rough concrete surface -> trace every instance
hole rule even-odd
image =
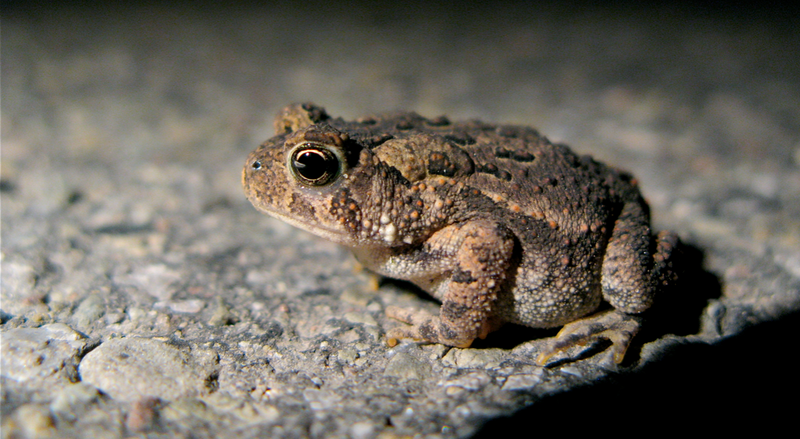
[[[659,3],[650,9],[624,4],[608,10],[577,2],[532,7],[516,2],[452,9],[443,5],[362,3],[348,6],[313,2],[221,7],[216,3],[146,3],[123,6],[94,1],[72,6],[4,1],[2,12],[1,324],[2,350],[2,437],[191,438],[320,437],[472,437],[526,429],[546,436],[585,428],[618,430],[656,418],[680,421],[715,408],[733,416],[761,410],[772,414],[763,425],[780,425],[779,403],[798,388],[788,353],[796,338],[800,290],[800,70],[796,11]],[[285,104],[310,100],[345,118],[396,109],[535,126],[548,137],[635,173],[651,206],[656,228],[676,230],[684,242],[681,281],[658,299],[624,364],[611,368],[592,347],[577,361],[537,367],[530,352],[554,332],[508,327],[467,350],[407,343],[389,349],[382,335],[396,324],[382,314],[387,305],[437,308],[433,300],[406,284],[377,279],[360,269],[345,250],[258,213],[244,199],[239,180],[245,155],[272,134],[271,117]]]

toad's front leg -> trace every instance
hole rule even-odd
[[[398,339],[408,338],[459,347],[468,347],[478,337],[483,338],[496,327],[492,319],[493,306],[506,278],[512,262],[515,243],[514,237],[506,228],[488,221],[475,221],[462,225],[450,227],[454,228],[439,235],[443,237],[437,244],[443,255],[452,259],[448,278],[444,279],[434,294],[443,302],[438,317],[424,311],[394,307],[387,307],[386,315],[411,325],[391,329],[387,334],[387,343],[395,345]]]

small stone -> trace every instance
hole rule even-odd
[[[456,387],[472,391],[479,390],[492,381],[490,376],[483,372],[472,372],[467,374],[463,375],[447,380],[444,384],[445,388]]]
[[[211,326],[221,326],[230,325],[236,323],[238,320],[231,310],[227,305],[222,298],[218,296],[216,299],[214,312],[208,322]]]
[[[14,411],[11,415],[11,419],[3,423],[3,437],[14,438],[18,437],[23,438],[38,438],[51,437],[55,432],[55,423],[47,407],[42,405],[30,403],[21,406]]]
[[[216,412],[202,401],[196,398],[183,398],[171,403],[161,410],[160,415],[165,420],[175,422],[184,422],[188,418],[196,418],[208,423],[218,422],[220,417]]]
[[[126,418],[125,424],[128,430],[135,432],[141,432],[149,430],[154,426],[157,419],[158,414],[157,410],[160,403],[157,398],[146,397],[135,402],[131,410],[128,414]]]
[[[50,410],[71,420],[77,419],[81,411],[87,406],[97,401],[100,395],[97,389],[90,385],[81,382],[67,386],[57,395],[50,405]]]
[[[344,347],[340,349],[337,356],[340,361],[345,364],[352,364],[358,356],[357,350],[350,347]]]
[[[542,381],[542,373],[519,374],[515,374],[508,377],[502,387],[502,390],[507,390],[511,391],[516,390],[523,390],[533,388]]]
[[[67,384],[78,380],[76,370],[78,359],[86,343],[84,337],[66,325],[59,323],[55,323],[36,328],[19,328],[6,331],[2,333],[1,352],[1,370],[2,376],[20,382],[44,380],[46,384]]]
[[[402,381],[415,380],[424,380],[431,374],[431,366],[427,363],[421,361],[411,354],[404,352],[398,352],[390,360],[384,372],[384,376],[395,377]]]
[[[106,309],[105,303],[103,297],[99,294],[90,293],[80,304],[77,308],[72,318],[72,323],[78,328],[82,330],[88,329],[93,324],[99,321],[105,313]]]
[[[156,309],[168,309],[174,313],[193,314],[201,311],[205,305],[205,301],[194,299],[187,300],[170,300],[157,302],[152,306]]]
[[[477,368],[490,369],[499,367],[500,363],[505,357],[503,351],[499,349],[463,349],[453,348],[442,359],[442,363],[447,366],[454,367],[461,369],[466,368]]]
[[[349,312],[344,314],[344,319],[351,323],[358,324],[362,324],[368,326],[377,326],[378,324],[377,322],[371,315],[364,313]]]
[[[23,303],[36,295],[34,288],[36,284],[37,273],[35,268],[32,264],[20,262],[8,261],[7,257],[2,266],[3,306],[6,312],[17,313],[23,311],[24,307]]]
[[[80,365],[80,372],[84,381],[104,391],[116,399],[132,402],[148,397],[172,400],[183,397],[207,394],[212,390],[216,372],[200,361],[196,354],[187,349],[182,349],[158,340],[134,337],[110,340],[86,355]]]
[[[369,439],[373,437],[376,429],[376,427],[374,424],[367,422],[356,422],[351,426],[350,431],[351,437],[354,439]]]

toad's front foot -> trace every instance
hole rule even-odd
[[[641,323],[641,317],[624,313],[614,310],[609,310],[585,318],[574,321],[564,326],[556,336],[547,340],[544,348],[537,358],[536,363],[542,366],[546,365],[553,356],[574,346],[583,346],[601,339],[606,339],[612,342],[610,351],[616,364],[621,363],[631,341],[638,331]]]
[[[450,327],[439,318],[425,311],[391,306],[386,308],[386,316],[411,325],[392,328],[386,335],[388,346],[395,346],[399,339],[411,339],[433,343],[439,343],[455,347],[468,348],[476,337],[472,335],[462,333]]]

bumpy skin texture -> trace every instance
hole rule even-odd
[[[413,282],[443,302],[438,316],[415,310],[388,307],[387,315],[411,325],[391,329],[387,335],[391,344],[403,337],[464,347],[508,321],[537,328],[567,325],[559,336],[547,342],[538,361],[544,364],[555,352],[602,337],[612,339],[614,360],[619,362],[639,325],[638,314],[650,307],[659,284],[670,278],[670,254],[678,238],[669,232],[654,237],[650,229],[648,209],[632,176],[551,142],[531,128],[473,122],[451,122],[445,118],[426,119],[412,112],[361,118],[352,122],[328,116],[325,110],[310,103],[283,108],[275,121],[276,135],[249,155],[242,175],[246,195],[256,208],[291,224],[351,248],[365,266],[381,274]],[[614,309],[582,320],[598,307],[604,298]]]

